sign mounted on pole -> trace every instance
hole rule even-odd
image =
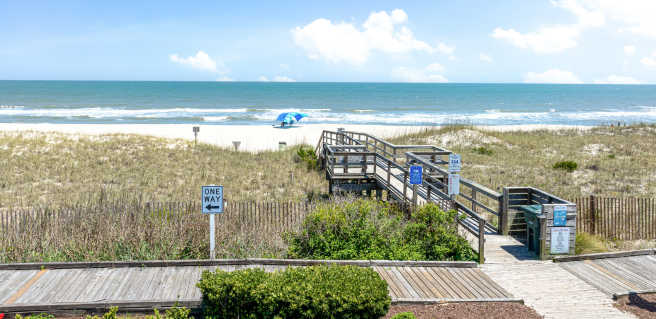
[[[448,195],[458,195],[459,193],[459,183],[460,175],[458,174],[449,174],[448,177]]]
[[[422,177],[423,167],[421,166],[411,166],[410,169],[410,184],[413,185],[418,185],[422,184]]]
[[[223,213],[224,203],[223,186],[216,186],[213,185],[209,186],[202,186],[202,206],[201,204],[203,214],[212,214]]]
[[[461,155],[459,154],[449,154],[449,172],[460,172],[461,170]]]

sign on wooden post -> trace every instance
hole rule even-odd
[[[202,186],[201,195],[201,212],[204,214],[209,214],[210,220],[210,259],[214,259],[215,251],[215,220],[214,215],[218,213],[223,213],[224,205],[223,186],[208,185],[210,186]]]
[[[193,130],[195,138],[195,143],[197,143],[197,138],[200,128],[201,127],[195,126],[194,125]]]
[[[550,250],[551,254],[565,254],[569,253],[570,229],[569,227],[552,227],[551,230],[551,248]]]

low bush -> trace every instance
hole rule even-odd
[[[388,295],[387,284],[373,269],[353,266],[322,265],[308,267],[290,268],[272,273],[266,273],[260,269],[237,270],[229,273],[218,269],[214,272],[204,271],[197,286],[201,289],[206,318],[318,318],[379,318],[386,314],[392,301]]]
[[[493,150],[489,149],[485,147],[480,147],[478,148],[474,148],[474,152],[477,153],[481,155],[485,155],[490,156],[493,154]]]
[[[558,162],[552,166],[556,169],[561,169],[565,170],[569,172],[572,172],[578,168],[578,164],[576,162],[570,161],[560,161],[562,162]]]
[[[305,162],[309,170],[318,170],[319,168],[319,163],[316,156],[314,152],[315,151],[310,148],[306,148],[302,147],[297,151],[297,155],[301,161]]]
[[[455,211],[443,211],[433,204],[428,204],[407,215],[382,202],[364,199],[349,201],[321,204],[308,214],[299,231],[289,235],[287,239],[289,245],[288,258],[356,260],[476,260],[475,255],[466,239],[458,235],[454,222]]]
[[[402,313],[400,313],[395,315],[390,319],[417,319],[415,315],[411,312],[404,312]]]

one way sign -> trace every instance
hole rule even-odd
[[[202,214],[210,214],[223,213],[223,205],[224,201],[223,192],[223,186],[216,186],[213,185],[209,186],[202,186]]]

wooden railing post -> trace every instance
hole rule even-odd
[[[485,219],[479,219],[479,247],[478,251],[479,259],[479,263],[482,264],[484,263],[484,254],[485,234],[485,227],[486,223]]]
[[[472,192],[471,197],[472,197],[472,201],[471,205],[472,209],[473,212],[478,213],[477,210],[477,205],[475,203],[477,199],[477,193],[476,189],[472,188]]]
[[[377,154],[375,152],[373,155],[373,174],[374,178],[376,178],[377,166],[377,161],[376,163],[377,158]]]
[[[344,173],[348,173],[348,155],[345,154],[344,157]]]
[[[405,202],[406,201],[407,187],[408,172],[406,170],[404,173],[403,197],[403,202]]]

